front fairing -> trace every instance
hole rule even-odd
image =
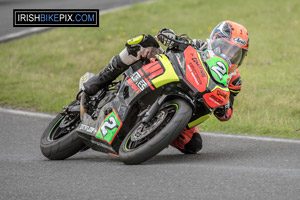
[[[121,89],[119,93],[120,95],[125,94],[120,100],[121,102],[124,97],[124,105],[133,105],[144,96],[149,102],[153,101],[161,94],[166,92],[165,87],[174,88],[168,93],[176,93],[180,92],[186,94],[193,100],[192,104],[194,105],[194,114],[191,121],[194,121],[201,117],[209,115],[216,108],[226,104],[229,98],[230,91],[227,87],[229,79],[228,74],[228,65],[225,60],[220,57],[207,54],[207,52],[200,52],[190,46],[182,52],[170,52],[158,55],[156,61],[143,66],[135,71],[131,69],[126,71],[124,81],[125,83],[123,87],[127,87],[127,89]]]
[[[181,70],[182,76],[181,81],[186,87],[186,91],[195,102],[195,109],[194,114],[190,122],[189,127],[194,126],[208,119],[213,110],[216,108],[226,104],[229,98],[230,91],[227,87],[229,78],[228,75],[228,66],[225,60],[219,57],[214,57],[210,56],[205,52],[200,52],[191,47],[187,47],[183,53],[179,53],[167,54],[174,67]],[[223,76],[217,80],[219,72]],[[222,69],[218,68],[218,63],[223,67]],[[205,61],[210,60],[207,62]]]

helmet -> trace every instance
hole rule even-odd
[[[244,58],[247,54],[249,45],[249,41],[248,32],[244,26],[240,24],[234,22],[228,21],[223,21],[216,26],[212,32],[209,38],[209,43],[210,47],[214,52],[217,55],[224,57],[224,55],[229,59],[231,63],[230,67],[229,72],[232,72],[242,64]]]

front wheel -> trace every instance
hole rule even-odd
[[[85,144],[81,141],[76,131],[75,130],[80,123],[80,112],[70,112],[68,113],[61,113],[56,116],[50,123],[44,132],[41,138],[40,145],[41,151],[45,157],[51,160],[60,160],[65,159],[75,154],[84,148]],[[74,101],[70,106],[74,105],[79,104],[79,101]]]
[[[119,150],[119,154],[120,160],[127,164],[138,164],[143,162],[149,159],[157,154],[165,148],[178,137],[185,127],[189,121],[191,117],[192,113],[192,109],[190,105],[184,100],[180,99],[177,99],[164,103],[154,117],[147,124],[140,122],[137,123],[125,138],[122,143]]]

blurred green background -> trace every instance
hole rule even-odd
[[[160,29],[165,27],[173,29],[177,34],[186,33],[192,38],[205,40],[213,29],[220,21],[229,20],[243,24],[248,30],[250,38],[250,50],[241,68],[239,68],[243,82],[242,90],[235,100],[233,119],[225,123],[220,122],[213,117],[199,126],[199,130],[293,138],[300,138],[300,70],[299,66],[300,46],[300,0],[263,0],[253,0],[249,1],[241,0],[207,0],[163,0],[147,3],[137,4],[127,9],[100,16],[100,28],[57,28],[44,33],[5,43],[0,44],[0,105],[32,110],[55,113],[60,111],[62,106],[69,104],[75,97],[78,89],[78,81],[81,75],[88,71],[96,73],[108,64],[111,57],[119,53],[128,39],[142,33],[155,35]]]

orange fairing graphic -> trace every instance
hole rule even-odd
[[[159,63],[160,62],[153,62],[155,63],[150,63],[142,67],[142,68],[150,80],[151,80],[155,78],[164,73],[164,69],[162,67]]]
[[[203,65],[202,61],[199,58],[199,56],[196,50],[190,46],[189,47],[188,46],[184,52],[184,53],[186,64],[186,78],[188,82],[196,88],[199,92],[203,92],[205,91],[208,79],[208,77]]]
[[[128,77],[126,79],[127,82],[131,87],[137,94],[149,87],[150,87],[151,90],[155,90],[155,89],[151,82],[156,78],[163,74],[165,72],[164,68],[160,65],[158,61],[154,61],[156,62],[153,62],[143,66],[143,67],[132,74]]]
[[[225,91],[218,88],[209,93],[204,94],[203,97],[207,105],[211,108],[215,108],[226,104],[229,98],[230,93],[229,91]]]
[[[127,77],[126,80],[127,82],[136,93],[142,92],[141,91],[138,87],[132,80],[130,77]]]

